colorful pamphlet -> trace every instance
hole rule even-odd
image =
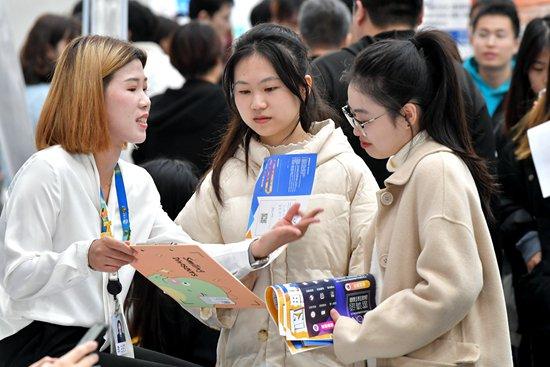
[[[132,266],[179,303],[184,308],[200,307],[235,308],[262,308],[266,304],[221,265],[208,255],[199,245],[191,244],[166,244],[138,245],[134,245],[137,251],[137,260]]]
[[[350,276],[297,283],[278,284],[267,288],[265,294],[266,306],[272,318],[278,326],[280,335],[285,337],[287,345],[292,355],[298,353],[327,346],[332,344],[332,332],[335,324],[330,316],[330,310],[334,308],[343,316],[354,318],[357,322],[361,323],[365,313],[371,310],[376,306],[375,302],[376,284],[373,275],[369,274]]]
[[[253,238],[262,235],[273,227],[286,213],[293,203],[299,202],[303,209],[307,204],[307,200],[312,191],[316,168],[317,154],[287,154],[285,155],[273,155],[265,158],[260,175],[257,180],[253,195],[246,237]]]

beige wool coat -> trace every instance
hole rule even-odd
[[[311,226],[304,237],[293,243],[268,267],[256,271],[258,277],[253,288],[254,293],[263,299],[266,287],[273,284],[317,279],[362,273],[364,269],[362,245],[365,241],[365,234],[376,209],[376,192],[379,188],[374,178],[363,161],[353,151],[341,129],[336,129],[331,120],[316,123],[311,130],[313,137],[303,144],[294,144],[270,150],[255,140],[251,140],[249,161],[251,172],[246,175],[243,149],[239,150],[234,157],[227,162],[222,170],[220,179],[224,204],[220,205],[214,196],[210,173],[203,182],[198,193],[191,198],[176,220],[195,240],[210,243],[224,243],[244,238],[246,230],[254,185],[265,157],[277,153],[317,153],[317,168],[309,208],[322,207],[325,211],[318,216],[322,222]],[[217,366],[289,366],[293,367],[314,366],[345,366],[336,358],[332,346],[291,356],[275,324],[270,318],[266,309],[244,309],[237,311],[219,309],[207,322],[209,325],[222,327],[217,354]]]
[[[404,162],[385,182],[386,188],[378,192],[378,211],[367,234],[364,260],[368,271],[372,261],[377,261],[384,278],[380,304],[366,315],[361,326],[351,319],[343,317],[338,320],[334,333],[335,352],[339,359],[346,363],[375,357],[378,367],[390,366],[427,367],[431,366],[492,367],[505,367],[512,366],[510,341],[504,299],[495,254],[474,181],[464,162],[447,148],[429,138],[412,149]],[[375,245],[379,259],[371,259]]]

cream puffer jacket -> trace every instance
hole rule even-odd
[[[319,217],[322,223],[311,226],[303,238],[289,245],[285,251],[267,267],[257,271],[258,276],[252,290],[263,300],[265,288],[271,284],[320,279],[364,272],[364,255],[363,250],[364,236],[376,209],[376,199],[377,183],[366,165],[353,151],[341,129],[335,127],[331,120],[314,123],[310,132],[313,136],[304,142],[280,147],[267,147],[253,139],[250,144],[249,159],[249,174],[245,172],[244,150],[240,149],[225,165],[221,173],[221,191],[224,202],[222,206],[216,199],[211,182],[211,173],[207,175],[199,190],[189,201],[176,220],[191,237],[198,241],[212,243],[228,243],[244,239],[254,186],[264,159],[271,154],[300,153],[317,153],[317,170],[308,208],[322,207],[324,211]],[[211,326],[219,325],[222,329],[217,352],[217,366],[293,366],[300,367],[312,365],[323,366],[344,366],[337,359],[331,346],[291,356],[276,326],[265,309],[219,310],[208,320],[201,320]]]

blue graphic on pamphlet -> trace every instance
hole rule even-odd
[[[293,203],[299,202],[303,205],[312,191],[317,159],[317,154],[306,153],[308,154],[297,154],[275,155],[265,158],[261,172],[256,182],[251,205],[246,237],[251,238],[261,235],[271,228],[277,221],[281,219]]]

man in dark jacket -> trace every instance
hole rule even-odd
[[[347,91],[348,83],[341,78],[351,66],[357,54],[369,45],[378,40],[391,38],[406,39],[413,37],[416,27],[422,22],[423,6],[423,0],[356,0],[354,8],[351,29],[355,43],[338,51],[316,59],[313,63],[313,77],[318,88],[330,104],[338,111],[347,103]],[[472,80],[460,65],[457,59],[457,68],[466,106],[466,111],[475,150],[479,156],[492,161],[495,157],[495,144],[493,135],[491,131],[491,121],[486,108],[484,99],[477,90]],[[378,160],[370,157],[361,147],[359,141],[353,134],[352,128],[346,123],[340,123],[354,150],[368,165],[380,186],[383,186],[383,181],[390,175],[386,168],[386,159]]]

